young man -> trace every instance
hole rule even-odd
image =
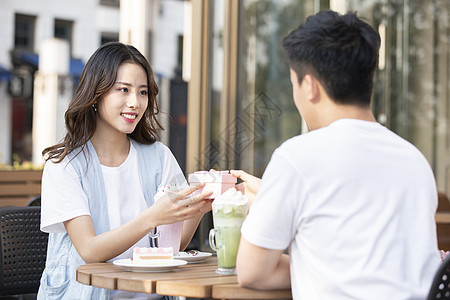
[[[250,191],[259,189],[242,229],[242,238],[237,261],[238,278],[241,285],[259,289],[273,289],[291,287],[294,299],[425,299],[440,261],[434,217],[437,205],[437,192],[432,170],[423,155],[411,144],[376,122],[370,107],[374,73],[377,67],[380,38],[376,31],[351,12],[343,15],[330,11],[324,11],[308,18],[305,24],[292,32],[282,42],[288,56],[295,104],[311,131],[286,141],[274,153],[258,188],[256,179],[241,171],[233,171],[235,175],[242,178]],[[289,255],[284,254],[285,249],[289,249]]]

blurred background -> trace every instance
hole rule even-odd
[[[356,11],[380,33],[382,41],[373,97],[373,110],[378,121],[415,145],[423,152],[433,169],[442,200],[450,194],[450,0],[164,0],[0,0],[0,164],[5,168],[40,168],[42,164],[41,151],[64,136],[64,112],[73,95],[86,60],[102,43],[118,40],[135,46],[145,54],[153,68],[160,88],[159,101],[161,112],[159,117],[165,128],[161,139],[172,151],[186,175],[196,170],[221,169],[241,169],[261,177],[273,151],[284,141],[307,130],[293,103],[287,63],[280,45],[281,38],[306,20],[307,16],[327,8],[341,12]],[[208,214],[197,231],[192,248],[207,248],[206,233],[212,225]],[[450,242],[440,247],[450,249]]]

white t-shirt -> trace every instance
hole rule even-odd
[[[242,234],[247,241],[259,247],[281,250],[289,248],[291,264],[291,284],[294,299],[375,299],[425,299],[436,271],[440,263],[434,217],[437,205],[437,193],[433,173],[427,161],[415,147],[378,123],[351,119],[341,119],[328,126],[288,140],[275,151],[264,174],[258,194],[242,227]]]
[[[61,163],[47,162],[44,168],[42,182],[41,230],[45,232],[66,232],[63,222],[82,215],[90,215],[88,200],[82,189],[78,175],[66,157]],[[131,142],[129,154],[125,161],[119,167],[108,167],[101,165],[102,169],[108,207],[109,221],[111,230],[118,227],[134,218],[147,208],[139,176],[139,169],[137,153]],[[165,154],[161,182],[156,184],[160,186],[175,183],[182,188],[188,187],[185,178],[175,158],[169,149],[164,145]],[[132,248],[136,246],[143,247],[149,247],[149,237],[144,237],[139,242],[122,254],[112,260],[132,257]]]

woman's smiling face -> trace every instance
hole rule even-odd
[[[115,134],[119,133],[126,134],[133,132],[148,106],[148,93],[147,76],[145,70],[141,65],[133,63],[123,63],[118,69],[115,82],[111,89],[104,95],[99,100],[97,105],[98,109],[98,113],[96,133],[107,134]]]

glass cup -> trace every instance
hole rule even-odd
[[[158,247],[173,247],[173,256],[178,256],[179,254],[180,245],[182,233],[183,225],[183,221],[176,223],[158,226],[159,237],[158,240]]]
[[[218,266],[216,273],[233,275],[236,274],[236,259],[240,241],[240,233],[241,227],[246,215],[248,203],[238,205],[232,204],[224,204],[216,205],[213,201],[213,210],[212,208],[214,228],[210,230],[209,237],[209,243],[212,249],[217,252]]]
[[[158,226],[156,234],[150,234],[150,237],[154,239],[154,244],[158,247],[172,247],[174,256],[178,256],[179,254],[183,225],[183,221],[171,224],[167,224]],[[154,197],[155,204],[159,200],[166,195],[170,198],[178,196],[179,189],[177,183],[172,183],[167,185],[164,185],[158,188],[158,191]]]

